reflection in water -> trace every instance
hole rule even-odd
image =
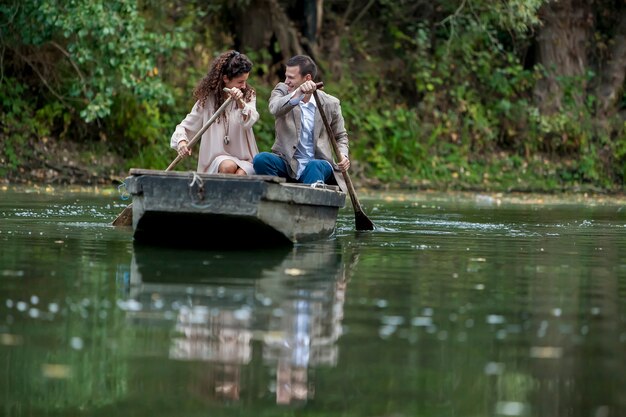
[[[0,416],[223,415],[260,416],[291,413],[275,403],[298,405],[313,397],[297,414],[397,416],[546,416],[593,417],[626,415],[626,303],[626,208],[620,207],[499,206],[495,209],[446,202],[381,204],[372,211],[378,230],[373,233],[356,233],[349,208],[339,219],[336,243],[306,245],[278,251],[219,252],[133,247],[130,233],[107,225],[126,205],[102,211],[103,202],[52,199],[27,195],[0,194]],[[352,280],[351,249],[360,255]]]
[[[254,360],[262,361],[268,378],[254,378],[265,383],[264,392],[273,394],[278,404],[302,403],[314,396],[313,370],[320,366],[336,366],[338,357],[337,341],[340,336],[348,271],[358,259],[354,256],[348,268],[344,268],[340,248],[335,240],[324,243],[297,247],[275,252],[204,252],[176,251],[135,246],[131,268],[131,283],[127,299],[120,302],[130,320],[142,326],[171,326],[172,332],[168,358],[179,361],[200,361],[208,365],[197,388],[200,392],[212,392],[213,397],[238,401],[242,390],[254,388],[245,386],[247,370],[255,369]]]
[[[214,368],[215,374],[215,393],[220,396],[235,400],[239,399],[240,385],[240,366],[250,363],[252,356],[250,315],[245,313],[245,317],[238,316],[235,311],[225,308],[214,308],[212,312],[208,307],[199,305],[192,308],[185,307],[181,308],[177,318],[176,329],[177,337],[173,338],[169,354],[170,359],[185,360],[197,360],[211,362],[221,365]]]
[[[276,379],[274,389],[277,403],[286,404],[296,401],[300,403],[315,396],[314,382],[309,374],[309,370],[319,366],[337,366],[338,348],[336,343],[341,334],[341,322],[343,318],[343,304],[345,299],[346,283],[345,268],[341,267],[341,258],[330,248],[321,252],[294,252],[293,256],[289,256],[276,270],[267,272],[264,279],[258,283],[263,294],[273,294],[276,301],[272,313],[268,318],[268,330],[263,336],[263,358],[266,363],[275,367]],[[296,277],[285,279],[284,272]],[[309,273],[316,276],[306,279]],[[299,279],[300,273],[305,275]]]

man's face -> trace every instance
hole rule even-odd
[[[299,66],[289,67],[287,65],[285,75],[285,83],[288,87],[288,91],[291,93],[296,89],[304,82],[312,78],[311,77],[310,73],[305,76],[301,75]]]

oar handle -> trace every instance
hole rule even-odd
[[[190,148],[199,140],[204,133],[215,121],[226,108],[232,101],[232,97],[228,97],[225,101],[212,116],[207,122],[194,136],[189,142],[187,146]],[[182,156],[178,155],[171,163],[166,169],[165,171],[169,171],[173,169],[183,158]]]
[[[313,95],[319,112],[329,137],[333,149],[336,157],[340,162],[343,157],[340,151],[334,134],[323,109],[317,91],[313,91]],[[350,177],[347,171],[342,171],[343,176],[352,202],[355,210],[356,211],[363,212]],[[319,83],[323,88],[323,83]]]
[[[245,101],[244,103],[243,99],[238,99],[237,102],[241,107],[244,107],[245,105]],[[231,90],[230,88],[226,88],[226,87],[222,90],[230,94]]]

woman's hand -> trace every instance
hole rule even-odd
[[[239,88],[233,87],[234,88],[230,88],[229,95],[234,99],[232,100],[236,101],[240,109],[244,107],[245,105],[244,101],[243,100],[243,94]]]
[[[188,148],[188,142],[185,140],[181,140],[178,144],[177,150],[178,154],[181,158],[184,158],[188,156],[191,156],[192,153],[190,148]]]

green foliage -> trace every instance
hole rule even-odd
[[[493,2],[485,1],[471,2],[474,3],[468,7],[474,8],[473,12],[486,18],[497,27],[507,30],[511,30],[520,34],[524,34],[528,29],[541,23],[538,14],[540,8],[550,0],[509,0],[505,2]],[[478,8],[480,12],[476,13]]]
[[[28,100],[27,88],[17,80],[12,78],[4,78],[0,84],[0,104],[2,110],[0,114],[0,125],[2,129],[0,136],[4,149],[0,149],[0,175],[5,176],[8,171],[18,169],[32,154],[32,148],[29,143],[40,134],[44,136],[49,135],[51,127],[55,117],[54,106],[50,105],[38,112]]]
[[[112,116],[106,119],[107,125],[105,129],[110,135],[107,139],[111,147],[115,148],[128,162],[127,168],[134,167],[154,167],[165,168],[169,163],[168,159],[173,159],[169,149],[169,138],[175,124],[174,120],[161,113],[159,107],[148,101],[140,102],[133,96],[129,94],[117,96],[112,108]]]
[[[356,10],[341,2],[324,2],[324,28],[318,57],[328,92],[340,98],[350,137],[354,172],[358,179],[369,179],[383,184],[443,188],[540,190],[593,187],[618,190],[626,175],[626,129],[619,115],[600,121],[595,114],[596,98],[587,90],[599,77],[591,71],[583,77],[560,77],[555,80],[562,91],[560,112],[543,114],[534,95],[536,86],[550,74],[538,65],[528,65],[529,47],[541,22],[539,10],[548,0],[509,0],[505,2],[442,0],[437,1],[381,0]],[[9,169],[16,169],[24,160],[30,141],[49,136],[100,143],[124,156],[128,167],[164,168],[175,155],[169,147],[170,134],[194,103],[191,92],[216,54],[228,48],[239,47],[255,62],[249,82],[257,90],[257,108],[261,117],[253,129],[261,152],[269,150],[274,140],[274,121],[266,107],[281,52],[276,41],[265,49],[251,51],[238,43],[235,17],[250,4],[251,0],[205,2],[197,0],[164,4],[155,0],[138,3],[130,0],[96,1],[31,0],[0,5],[0,43],[3,48],[2,87],[2,135],[9,140],[2,157]],[[612,20],[605,18],[605,32],[596,36],[609,45]],[[289,11],[297,2],[281,0],[279,4]],[[181,164],[181,169],[193,169],[196,163],[190,159]],[[342,58],[329,63],[333,53]]]
[[[186,47],[185,38],[181,32],[174,31],[163,34],[145,31],[145,21],[138,9],[136,1],[124,0],[98,1],[79,0],[70,2],[57,0],[15,2],[11,5],[3,5],[0,11],[5,22],[0,28],[3,46],[17,58],[39,75],[41,90],[52,94],[48,101],[55,99],[67,106],[77,109],[82,119],[89,122],[109,115],[116,95],[124,91],[130,91],[140,101],[148,100],[164,104],[173,104],[173,98],[159,76],[158,61],[167,57],[174,49]],[[23,53],[25,49],[42,55],[41,59],[32,58]],[[46,75],[52,72],[60,75],[55,80]]]
[[[274,117],[270,114],[268,104],[269,97],[274,86],[266,85],[257,83],[255,79],[251,79],[249,83],[254,87],[257,94],[257,110],[259,113],[260,117],[253,129],[259,150],[260,151],[270,151],[271,147],[274,142],[275,137],[274,124]],[[256,61],[254,61],[256,67]]]
[[[623,181],[623,169],[606,168],[623,166],[607,160],[617,142],[607,138],[610,130],[599,130],[595,120],[593,96],[580,94],[593,82],[594,73],[583,77],[562,77],[557,80],[563,90],[562,111],[556,114],[542,114],[533,102],[533,91],[538,80],[546,75],[540,67],[524,68],[517,49],[528,43],[529,29],[539,23],[538,10],[546,1],[520,0],[496,3],[478,0],[469,2],[441,1],[433,16],[427,16],[434,11],[427,8],[418,14],[420,3],[413,7],[413,16],[406,2],[382,2],[376,20],[388,23],[385,41],[380,44],[393,46],[388,49],[376,45],[382,52],[378,58],[370,55],[358,75],[351,75],[360,88],[341,92],[341,96],[358,97],[349,113],[358,143],[353,152],[359,160],[367,162],[367,174],[388,183],[401,182],[406,185],[447,186],[466,188],[515,188],[533,190],[592,184],[604,188],[612,188],[614,183]],[[345,53],[357,47],[351,43],[374,38],[367,35],[372,22],[364,22],[361,28],[352,28]],[[417,99],[416,107],[409,107],[410,121],[397,112],[411,95]],[[388,94],[366,94],[381,88]]]

